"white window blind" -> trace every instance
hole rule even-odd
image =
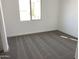
[[[20,19],[21,21],[30,20],[31,19],[30,16],[30,0],[19,0],[19,5],[20,15]]]
[[[41,0],[19,0],[19,6],[20,18],[21,21],[28,21],[33,20],[37,20],[41,19]]]

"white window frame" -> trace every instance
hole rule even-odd
[[[30,6],[29,7],[30,7],[30,20],[26,20],[25,18],[24,20],[21,20],[21,18],[20,18],[20,21],[36,21],[36,20],[41,20],[41,9],[42,9],[42,6],[41,6],[42,3],[41,3],[41,0],[40,0],[40,19],[32,19],[32,5],[31,4],[33,4],[31,3],[31,0],[29,0],[30,2],[29,3],[30,3]],[[19,8],[19,15],[21,11],[20,11],[20,8]],[[19,6],[19,7],[21,7]]]

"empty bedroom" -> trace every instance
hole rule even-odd
[[[78,59],[78,55],[77,51],[78,47],[77,48],[78,38],[78,0],[0,0],[0,59]]]

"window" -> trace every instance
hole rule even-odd
[[[20,16],[20,20],[23,21],[38,20],[41,19],[41,1],[39,0],[19,0],[19,6]]]

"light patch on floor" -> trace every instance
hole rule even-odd
[[[78,41],[79,40],[72,38],[68,38],[74,41]]]
[[[71,38],[70,38],[66,36],[61,35],[60,37],[64,39],[69,39],[75,41],[79,41],[77,39]]]
[[[0,58],[6,57],[4,58],[9,58],[11,56],[5,55],[0,55]]]
[[[67,39],[69,37],[65,36],[61,35],[63,36],[59,36],[62,38]]]

